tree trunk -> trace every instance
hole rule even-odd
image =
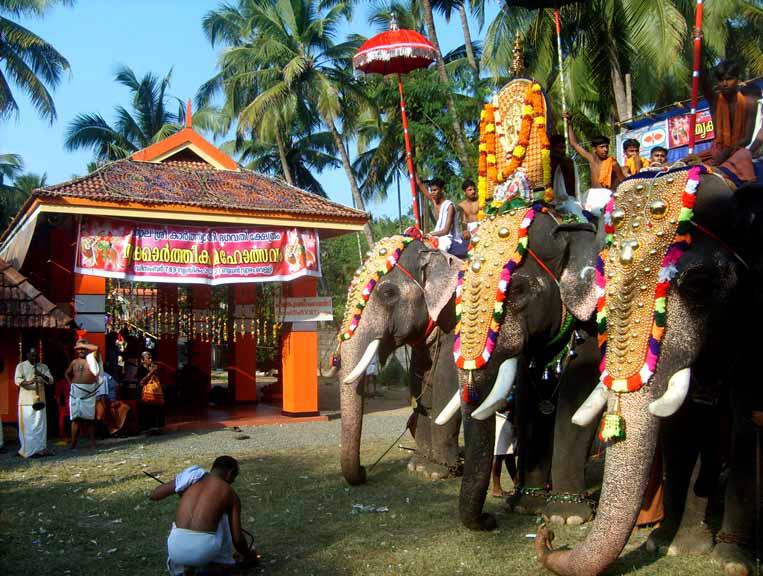
[[[358,210],[366,211],[362,197],[350,161],[348,152],[340,135],[332,119],[322,116],[323,121],[330,130],[336,146],[340,153],[342,164],[350,185],[355,206]],[[366,223],[363,228],[363,232],[370,248],[374,243],[373,235],[369,223]]]
[[[289,185],[294,185],[289,165],[287,159],[285,145],[280,130],[280,126],[277,126],[275,131],[276,141],[284,178]]]
[[[422,0],[422,5],[425,24],[429,39],[435,47],[437,51],[437,69],[441,80],[447,90],[447,99],[448,109],[452,117],[451,125],[454,133],[456,151],[463,170],[467,168],[469,164],[465,149],[463,133],[457,117],[456,109],[443,57],[440,49],[435,26],[432,8],[430,0]]]
[[[612,49],[611,60],[611,72],[612,86],[617,116],[617,121],[621,122],[629,119],[628,112],[628,102],[624,80],[617,55]]]
[[[463,3],[458,6],[458,10],[465,41],[466,56],[470,66],[474,71],[478,71],[479,68],[473,51],[472,40],[464,4]]]

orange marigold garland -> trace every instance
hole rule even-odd
[[[541,87],[537,82],[533,82],[526,91],[523,102],[521,123],[517,141],[509,156],[507,152],[509,146],[505,127],[500,112],[493,103],[486,104],[481,113],[478,176],[478,194],[480,210],[479,217],[484,217],[484,210],[489,200],[490,184],[501,184],[511,177],[524,162],[534,132],[538,135],[537,143],[541,146],[540,156],[542,165],[543,191],[541,198],[534,198],[549,202],[553,201],[553,196],[550,153],[550,143],[547,132],[547,120],[544,95]],[[507,166],[499,171],[497,165],[498,141],[503,152],[510,158]]]

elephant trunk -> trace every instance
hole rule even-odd
[[[486,420],[478,420],[470,417],[476,406],[463,404],[464,441],[465,447],[464,469],[459,498],[459,513],[463,525],[472,530],[493,530],[496,526],[496,522],[493,516],[482,511],[486,498],[491,476],[495,430],[495,418],[490,418]]]
[[[538,558],[546,568],[560,575],[595,576],[605,570],[619,555],[630,536],[641,506],[651,467],[659,429],[659,420],[647,409],[653,397],[649,387],[644,387],[640,391],[622,395],[620,402],[621,413],[626,423],[626,439],[607,446],[603,487],[595,520],[585,540],[569,551],[552,551],[550,544],[551,538],[545,529],[540,529],[536,541],[536,551]]]
[[[340,391],[341,417],[341,463],[342,473],[346,481],[351,485],[358,485],[366,482],[366,470],[360,463],[360,447],[362,431],[364,401],[362,393],[363,379],[358,377],[351,378],[370,349],[375,353],[379,340],[364,340],[357,334],[353,339],[344,343],[341,348]]]

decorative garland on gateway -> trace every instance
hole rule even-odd
[[[381,278],[395,267],[405,247],[415,239],[411,236],[396,235],[379,240],[369,252],[368,257],[362,266],[357,270],[349,287],[345,312],[341,329],[338,337],[340,342],[348,340],[352,337],[359,323],[362,313],[375,286]]]
[[[605,209],[605,219],[606,245],[598,257],[596,266],[598,342],[601,354],[600,373],[600,382],[617,394],[637,391],[647,384],[656,368],[666,324],[666,302],[670,284],[677,272],[677,263],[691,243],[691,223],[700,177],[705,171],[700,165],[688,169],[687,179],[681,197],[681,205],[672,242],[668,247],[661,261],[654,297],[652,320],[643,365],[627,377],[614,377],[607,368],[608,336],[607,311],[607,278],[605,262],[609,259],[618,223],[625,217],[624,212],[616,207],[617,198],[613,197]],[[623,420],[619,413],[619,398],[616,397],[614,412],[606,414],[600,435],[603,440],[614,440],[623,438],[625,433]],[[662,178],[670,185],[676,177],[681,177],[686,168],[658,174],[641,173],[633,180],[652,179],[652,190]],[[666,207],[664,200],[655,200],[648,205],[652,214],[664,212]],[[624,194],[628,179],[618,189],[618,193]],[[609,351],[624,357],[627,351]],[[626,239],[621,238],[619,247],[622,252]],[[644,185],[637,185],[635,190],[644,190]],[[635,229],[637,225],[634,220],[630,226]],[[646,227],[651,228],[652,224],[647,222]],[[647,288],[643,284],[640,289]]]
[[[480,324],[479,311],[490,312],[490,321],[486,338],[482,344],[480,353],[468,358],[465,356],[464,343],[462,337],[462,326],[464,310],[464,271],[460,271],[456,293],[456,310],[457,322],[454,345],[454,357],[457,367],[468,370],[474,370],[483,367],[491,357],[499,333],[505,310],[504,303],[512,275],[522,261],[527,251],[528,239],[528,230],[538,212],[545,209],[536,204],[522,212],[517,211],[508,215],[514,218],[520,213],[521,221],[516,232],[517,238],[516,245],[509,258],[500,270],[500,275],[491,310],[485,308],[472,310],[474,303],[470,303],[469,315],[475,314],[468,319],[472,323]],[[477,274],[482,270],[483,260],[474,250],[473,244],[469,249],[472,255],[467,272]],[[493,216],[483,223],[479,230],[480,238],[473,243],[481,242],[493,254],[499,254],[499,249],[491,250],[487,244],[488,225],[497,217]],[[510,237],[511,231],[501,226],[493,240]],[[463,392],[465,402],[471,401],[474,392],[470,386],[465,386]]]

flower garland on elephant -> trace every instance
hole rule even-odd
[[[479,219],[484,218],[489,200],[493,200],[490,205],[500,205],[504,200],[520,195],[525,201],[540,200],[550,203],[553,199],[550,153],[550,143],[546,129],[547,121],[544,96],[541,86],[536,82],[532,82],[526,91],[522,106],[522,116],[517,141],[509,154],[510,146],[500,111],[493,103],[486,103],[480,115],[480,136],[478,166],[478,199],[480,208]],[[543,190],[540,197],[530,198],[533,185],[517,172],[525,160],[534,130],[539,136],[540,152],[543,180],[542,184]],[[508,192],[505,198],[498,199],[488,198],[488,184],[500,185],[508,182]],[[508,166],[498,170],[498,143],[500,139],[501,149],[510,159]]]
[[[682,168],[665,173],[642,173],[625,181],[607,205],[604,216],[606,239],[605,247],[598,257],[596,267],[597,313],[596,318],[601,359],[600,368],[600,383],[617,394],[614,410],[605,415],[600,435],[604,441],[622,439],[625,435],[624,421],[619,413],[619,394],[638,391],[647,383],[655,372],[665,331],[667,312],[666,306],[670,283],[677,273],[677,263],[693,241],[690,232],[697,190],[701,176],[705,171],[701,166]],[[652,248],[648,253],[657,258],[660,238],[665,234],[665,229],[653,232],[653,226],[669,212],[670,194],[675,192],[670,189],[677,178],[686,179],[680,195],[680,206],[677,219],[670,219],[668,223],[675,226],[670,243],[664,251],[656,278],[651,324],[640,329],[649,331],[642,365],[631,373],[613,375],[608,368],[608,352],[612,354],[608,323],[607,279],[617,275],[614,271],[607,272],[606,262],[611,260],[616,271],[616,254],[610,253],[617,237],[620,250],[619,260],[630,265],[631,251],[635,251],[639,246],[638,240],[628,239],[627,235],[642,226],[638,215],[628,215],[618,204],[618,197],[627,192],[633,191],[642,195],[646,187],[640,183],[631,188],[629,182],[651,179],[649,194],[664,182],[668,191],[662,193],[662,197],[647,204],[653,220],[646,224],[644,234],[651,234]],[[630,329],[634,325],[634,334],[638,334],[639,324],[631,325],[629,314],[621,313],[620,324]],[[616,339],[613,345],[621,348],[613,353],[623,358],[634,348],[625,349]],[[609,294],[616,295],[623,286],[619,285]],[[632,218],[630,227],[623,224],[626,218]],[[638,290],[648,289],[645,282]],[[643,272],[650,272],[649,267],[644,267]],[[626,361],[636,361],[633,356]]]

